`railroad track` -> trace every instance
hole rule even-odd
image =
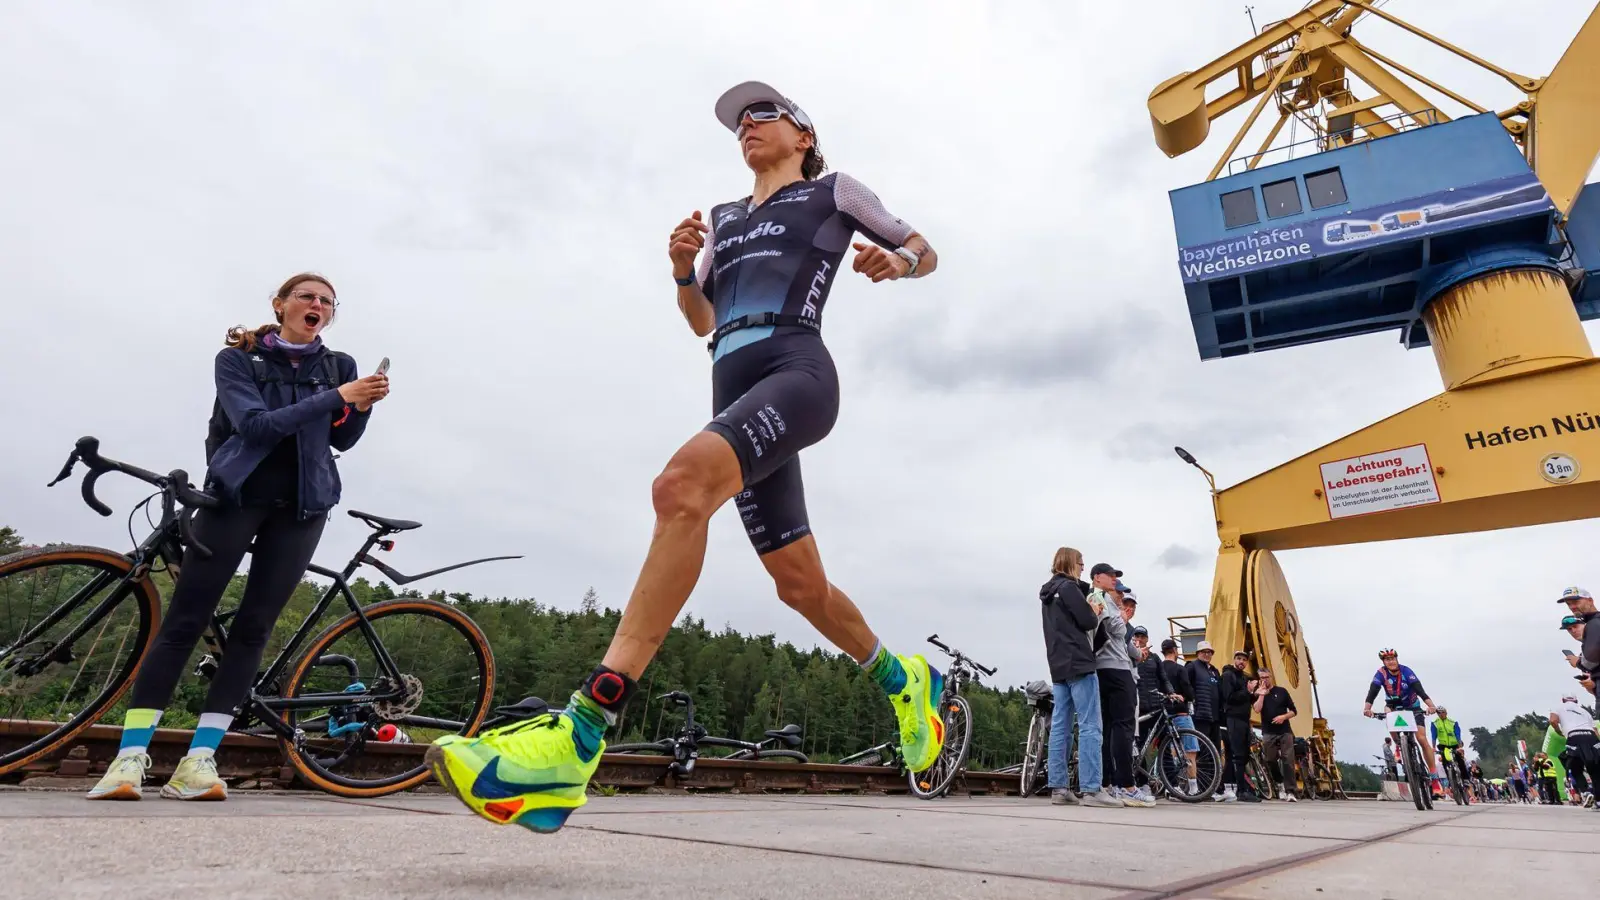
[[[700,757],[691,778],[682,779],[669,772],[666,757],[606,753],[591,783],[620,791],[667,790],[814,793],[904,793],[908,790],[905,778],[889,767],[730,760]],[[27,786],[71,783],[101,775],[120,747],[121,727],[95,724],[81,733],[61,751],[1,777],[0,782]],[[238,788],[311,790],[287,763],[277,739],[232,733],[225,736],[217,758],[219,774]],[[169,777],[191,742],[191,730],[157,729],[148,750],[152,763],[148,776],[154,780]],[[953,785],[950,793],[964,795],[1017,795],[1020,777],[1015,772],[968,772]],[[415,766],[427,747],[423,744],[369,744],[373,774],[392,765],[397,772]],[[53,730],[54,724],[0,719],[0,754]],[[1350,800],[1376,799],[1376,792],[1348,792]],[[439,790],[431,781],[418,790]]]
[[[669,758],[626,754],[605,754],[591,783],[623,791],[656,788],[690,791],[899,793],[909,790],[905,778],[887,767],[731,760],[700,757],[690,778],[679,778],[668,772]],[[78,735],[62,751],[0,777],[0,781],[25,785],[61,784],[63,779],[80,780],[101,775],[120,747],[121,727],[96,724]],[[234,733],[226,734],[216,758],[221,777],[243,788],[313,789],[299,780],[276,739]],[[147,751],[153,763],[147,774],[154,780],[169,777],[188,747],[193,732],[178,729],[157,729]],[[417,765],[427,746],[422,744],[368,744],[371,769],[352,775],[376,774],[392,765],[397,772]],[[1014,773],[969,772],[952,787],[952,793],[971,795],[1016,795],[1020,778]],[[52,724],[0,719],[0,753],[15,749],[53,729]],[[431,781],[419,790],[438,789]]]

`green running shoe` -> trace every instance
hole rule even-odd
[[[454,735],[441,736],[428,748],[425,757],[437,779],[473,812],[497,825],[517,824],[539,833],[554,833],[563,825],[572,811],[587,803],[586,787],[598,766],[605,745],[603,739],[597,747],[582,747],[570,718],[564,714],[547,713],[471,738]]]
[[[900,750],[907,768],[914,773],[925,771],[933,765],[943,748],[946,725],[936,705],[941,698],[943,688],[942,675],[919,654],[910,657],[896,656],[905,671],[906,683],[902,692],[891,697],[900,728]]]

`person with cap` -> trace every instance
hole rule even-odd
[[[1581,654],[1567,658],[1569,664],[1590,676],[1585,687],[1591,691],[1595,673],[1600,672],[1600,627],[1590,633],[1586,628],[1582,631]],[[1566,605],[1571,616],[1580,620],[1585,625],[1597,615],[1595,603],[1592,594],[1582,587],[1572,586],[1564,590],[1558,602]]]
[[[1153,807],[1155,803],[1136,792],[1133,777],[1133,737],[1136,713],[1136,696],[1127,620],[1128,613],[1121,605],[1117,588],[1122,573],[1107,563],[1097,563],[1091,570],[1091,581],[1094,587],[1089,600],[1100,605],[1099,621],[1096,634],[1096,667],[1100,693],[1103,736],[1102,752],[1105,780],[1113,795],[1131,807]]]
[[[1593,718],[1579,703],[1575,691],[1562,694],[1560,705],[1549,714],[1549,723],[1564,739],[1570,761],[1569,768],[1576,788],[1584,797],[1584,806],[1595,807],[1595,794],[1600,791],[1600,740],[1597,740],[1596,724]]]
[[[733,135],[754,182],[748,194],[684,219],[670,232],[666,248],[680,311],[694,335],[710,338],[712,419],[674,453],[652,485],[655,524],[649,548],[609,649],[563,709],[473,737],[439,739],[427,753],[437,778],[474,812],[496,824],[519,824],[541,833],[555,832],[586,799],[586,787],[599,764],[605,740],[701,575],[712,515],[735,497],[746,534],[783,601],[857,662],[887,695],[898,717],[900,753],[912,773],[929,769],[943,748],[944,725],[936,705],[943,688],[942,675],[919,654],[898,656],[885,647],[851,599],[827,578],[809,520],[798,453],[827,437],[838,418],[840,387],[833,361],[821,338],[822,309],[853,245],[850,269],[874,283],[929,276],[939,263],[927,241],[859,181],[842,173],[827,174],[815,124],[799,105],[767,84],[750,80],[728,89],[715,103],[715,119]]]
[[[1458,779],[1464,785],[1471,783],[1467,766],[1465,742],[1458,722],[1449,718],[1447,707],[1442,704],[1435,704],[1436,718],[1428,726],[1431,743],[1442,753],[1448,747],[1450,758],[1448,763],[1452,769],[1450,776],[1453,780]]]
[[[1131,658],[1133,662],[1137,702],[1136,707],[1134,741],[1139,742],[1143,737],[1139,721],[1146,713],[1166,707],[1175,691],[1168,682],[1159,657],[1150,649],[1148,630],[1142,624],[1131,627],[1130,638],[1132,642]],[[1154,804],[1155,799],[1144,772],[1135,771],[1136,792],[1140,798]],[[1132,593],[1124,593],[1124,609],[1131,619]]]
[[[1580,644],[1584,642],[1586,635],[1585,618],[1569,614],[1562,618],[1558,627]],[[1593,695],[1597,692],[1592,674],[1581,672],[1576,678],[1588,693]],[[1577,656],[1567,649],[1562,652],[1571,664]]]
[[[1160,645],[1161,659],[1160,664],[1167,685],[1172,691],[1167,700],[1167,711],[1176,729],[1195,729],[1195,722],[1191,714],[1191,708],[1196,696],[1189,669],[1178,661],[1179,644],[1174,638],[1165,638]],[[1197,757],[1199,746],[1195,736],[1185,734],[1183,738],[1183,750],[1187,759],[1188,787],[1191,797],[1197,790]],[[1181,802],[1176,798],[1172,798],[1174,802]]]
[[[1052,559],[1051,576],[1039,589],[1046,654],[1051,676],[1053,703],[1047,761],[1048,784],[1053,805],[1068,805],[1080,802],[1069,783],[1067,754],[1072,742],[1073,727],[1077,727],[1078,780],[1084,806],[1121,808],[1125,805],[1102,782],[1102,726],[1096,656],[1091,642],[1098,626],[1100,607],[1086,599],[1091,586],[1079,580],[1084,566],[1083,554],[1074,548],[1060,547]]]
[[[1245,780],[1245,772],[1251,749],[1252,737],[1251,714],[1259,681],[1248,674],[1249,653],[1241,648],[1234,653],[1232,665],[1223,671],[1220,688],[1226,724],[1227,759],[1224,780],[1224,801],[1261,802],[1260,798]]]
[[[1221,730],[1223,715],[1220,674],[1212,662],[1216,651],[1209,641],[1201,640],[1197,646],[1195,659],[1188,662],[1185,667],[1194,691],[1193,698],[1193,727],[1207,738],[1221,755],[1224,751]],[[1218,801],[1227,799],[1226,790],[1219,784],[1218,791],[1212,798]]]

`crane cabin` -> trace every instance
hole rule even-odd
[[[1430,343],[1420,315],[1428,300],[1455,283],[1493,269],[1536,267],[1562,271],[1575,286],[1574,298],[1584,319],[1600,317],[1600,278],[1585,281],[1583,268],[1600,269],[1600,191],[1585,191],[1567,223],[1496,114],[1484,113],[1369,138],[1269,165],[1252,165],[1258,160],[1235,160],[1229,175],[1168,192],[1178,244],[1178,264],[1200,358],[1213,359],[1393,329],[1408,349]]]

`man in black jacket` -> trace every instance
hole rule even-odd
[[[1122,801],[1110,795],[1102,785],[1102,727],[1096,657],[1091,637],[1097,627],[1102,610],[1085,597],[1089,586],[1078,579],[1083,569],[1083,555],[1073,548],[1059,548],[1052,563],[1052,577],[1040,589],[1043,632],[1053,688],[1053,708],[1048,755],[1048,779],[1053,804],[1064,805],[1079,802],[1068,783],[1067,748],[1071,740],[1074,718],[1078,728],[1078,778],[1084,806],[1123,807]]]
[[[1260,802],[1261,798],[1254,793],[1243,777],[1250,750],[1252,733],[1251,716],[1257,684],[1246,672],[1249,656],[1242,648],[1234,654],[1233,664],[1222,673],[1220,690],[1226,719],[1227,741],[1227,771],[1224,777],[1225,787],[1225,801]]]
[[[1201,641],[1197,647],[1196,658],[1185,666],[1194,690],[1193,711],[1194,728],[1206,736],[1217,749],[1220,757],[1225,752],[1220,726],[1224,719],[1221,694],[1220,673],[1213,665],[1214,649],[1208,641]],[[1223,801],[1227,795],[1219,785],[1219,791],[1213,796],[1214,800]]]
[[[1166,706],[1174,727],[1194,729],[1196,724],[1190,713],[1191,705],[1195,700],[1195,693],[1189,670],[1186,666],[1178,662],[1178,644],[1173,638],[1166,638],[1161,645],[1162,659],[1160,663],[1168,687],[1172,692]],[[1192,736],[1184,736],[1183,749],[1187,758],[1189,789],[1191,797],[1197,792],[1197,755],[1199,747],[1197,740]]]

